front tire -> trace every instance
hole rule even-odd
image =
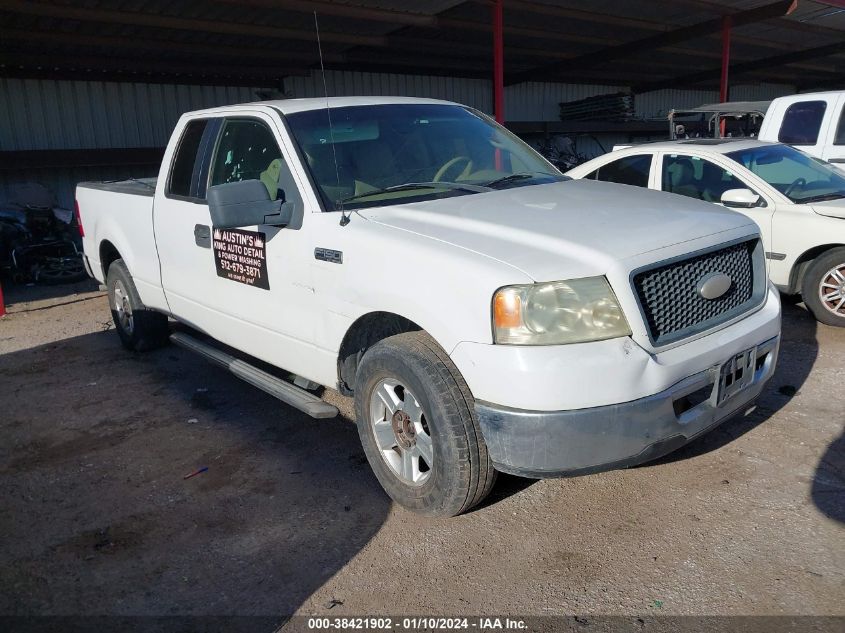
[[[810,266],[805,275],[802,286],[802,294],[805,304],[819,322],[834,326],[845,327],[845,248],[835,248],[819,256]]]
[[[106,283],[111,311],[116,330],[124,347],[131,351],[148,351],[165,345],[169,336],[167,315],[150,310],[143,305],[131,276],[123,261],[119,258],[109,265]]]
[[[473,398],[463,378],[446,353],[431,337],[423,332],[411,332],[383,339],[367,351],[358,368],[356,380],[356,409],[358,430],[366,456],[379,482],[390,497],[405,508],[427,516],[448,517],[464,513],[486,497],[495,483],[496,475],[477,422]]]

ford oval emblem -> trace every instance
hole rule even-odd
[[[701,278],[697,283],[696,290],[701,297],[708,300],[714,300],[724,295],[731,287],[733,283],[731,277],[723,273],[717,272],[712,272]]]

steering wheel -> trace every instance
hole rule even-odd
[[[798,186],[802,186],[806,185],[806,181],[804,177],[799,177],[792,182],[786,189],[783,194],[788,197],[791,192]]]
[[[448,161],[439,168],[433,178],[433,182],[440,182],[448,170],[453,167],[453,166],[462,162],[466,163],[463,170],[462,169],[461,174],[471,171],[473,164],[472,159],[466,156],[456,156]]]

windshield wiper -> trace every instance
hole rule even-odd
[[[340,205],[359,199],[381,194],[408,190],[421,189],[436,189],[461,190],[474,193],[489,192],[491,187],[466,183],[458,183],[442,181],[436,182],[420,182],[406,183],[383,188],[375,189],[350,196],[337,201]]]
[[[801,199],[796,202],[800,204],[824,201],[845,198],[845,191],[839,191],[841,192],[836,192],[807,197]]]
[[[498,185],[509,183],[541,176],[548,176],[557,179],[565,179],[566,177],[554,174],[543,172],[519,172],[495,179],[484,184],[484,186],[494,188]]]

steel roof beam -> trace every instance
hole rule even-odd
[[[834,44],[813,48],[731,65],[729,71],[732,76],[775,68],[781,69],[789,64],[832,55],[845,51],[845,40]],[[678,77],[667,80],[642,84],[634,88],[636,93],[646,92],[666,88],[699,83],[713,79],[719,76],[721,68],[714,68],[709,70]],[[842,73],[833,73],[839,77],[839,81],[842,81]]]
[[[309,71],[303,67],[298,68],[279,65],[255,66],[234,66],[216,63],[210,66],[183,60],[146,60],[134,58],[121,58],[115,57],[66,55],[57,61],[56,56],[39,54],[28,51],[4,51],[0,57],[0,63],[9,66],[56,68],[73,68],[89,71],[110,71],[169,74],[174,76],[184,74],[203,76],[243,76],[277,78],[293,75],[307,75]]]
[[[38,31],[0,27],[0,42],[38,43],[44,45],[66,44],[77,47],[96,46],[142,52],[154,51],[159,52],[180,52],[199,55],[253,58],[271,61],[274,54],[281,60],[297,60],[318,63],[318,56],[316,46],[312,53],[301,51],[281,51],[277,48],[265,47],[261,48],[174,41],[165,39],[133,37],[129,38],[116,36],[73,33],[58,31]],[[324,59],[328,62],[342,62],[346,59],[342,54],[324,53]]]
[[[693,25],[676,29],[637,40],[608,47],[598,51],[582,55],[565,62],[558,62],[521,73],[513,75],[507,79],[508,85],[545,77],[560,71],[575,68],[588,68],[617,59],[661,48],[715,33],[720,32],[722,25],[722,16]],[[787,15],[795,6],[798,0],[781,0],[756,8],[731,14],[732,23],[736,26],[753,23],[776,16]]]
[[[388,9],[341,4],[308,0],[214,0],[224,4],[274,9],[279,9],[297,12],[310,13],[316,12],[320,15],[325,15],[380,22],[404,26],[436,26],[437,16]],[[460,4],[465,0],[460,0],[454,4]]]
[[[28,2],[21,0],[4,0],[0,9],[15,13],[73,20],[99,22],[124,25],[147,26],[169,29],[215,33],[277,38],[301,41],[315,42],[314,31],[273,26],[259,25],[228,21],[220,21],[108,9],[97,9],[64,5],[54,5],[41,2]],[[387,46],[387,39],[382,36],[359,35],[348,33],[325,32],[321,31],[321,39],[325,42],[353,45],[372,46],[380,47]]]

